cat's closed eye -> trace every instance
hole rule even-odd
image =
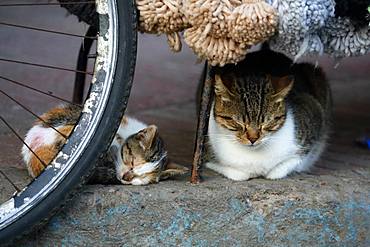
[[[229,116],[221,115],[217,115],[217,117],[219,120],[221,125],[222,125],[228,129],[228,130],[233,131],[238,131],[239,127],[238,127],[234,118]]]
[[[282,120],[281,119],[285,116],[283,115],[279,116],[275,116],[274,118],[274,121]]]
[[[230,121],[235,120],[233,118],[229,116],[225,116],[219,115],[219,117],[225,120]]]
[[[270,124],[263,126],[262,127],[263,130],[268,131],[275,131],[279,129],[280,125],[275,122],[276,121],[274,118],[274,122]]]

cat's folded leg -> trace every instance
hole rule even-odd
[[[294,158],[290,158],[283,161],[273,168],[271,169],[265,177],[272,180],[276,179],[280,179],[285,177],[290,173],[294,171],[301,165],[302,161],[302,159],[298,157],[292,157]]]
[[[217,163],[209,162],[205,164],[207,168],[208,168],[216,172],[221,174],[230,179],[237,181],[242,181],[250,179],[250,174],[246,173],[248,172],[243,172],[237,169],[233,168],[229,166],[225,166]]]

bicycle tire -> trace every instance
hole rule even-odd
[[[19,209],[17,217],[13,216],[12,221],[0,221],[0,243],[2,244],[40,227],[63,206],[66,201],[70,200],[75,193],[87,180],[95,163],[102,157],[108,148],[118,127],[126,106],[132,84],[136,59],[137,32],[136,9],[134,1],[106,0],[106,5],[101,8],[106,11],[108,6],[115,9],[108,9],[108,13],[100,14],[100,32],[103,40],[109,36],[116,41],[115,54],[116,59],[114,64],[101,64],[97,59],[96,66],[96,73],[89,93],[90,97],[86,101],[82,116],[74,131],[67,142],[54,160],[36,180],[6,203],[14,202],[13,208],[8,208],[11,212]],[[65,157],[66,152],[78,146],[73,146],[79,138],[84,138],[79,131],[85,124],[90,124],[94,126],[93,132],[73,164],[59,169],[63,170],[54,187],[47,187],[43,193],[28,200],[29,207],[20,208],[16,208],[16,199],[23,198],[23,204],[29,191],[36,184],[42,182],[43,176],[56,170]],[[105,79],[111,74],[109,94],[105,96],[104,108],[101,109],[99,121],[93,122],[93,117],[97,109],[91,106],[97,99],[96,90],[103,86],[100,82]],[[106,68],[115,70],[107,72]],[[73,159],[72,153],[68,158]],[[30,200],[34,201],[34,204],[30,204]],[[100,0],[96,2],[104,2]]]

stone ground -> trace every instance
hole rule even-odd
[[[259,179],[243,182],[233,182],[206,170],[203,183],[199,185],[188,184],[189,177],[185,177],[144,187],[89,185],[60,213],[52,219],[45,229],[20,242],[16,246],[263,246],[370,246],[370,151],[355,145],[354,140],[358,137],[370,133],[370,81],[370,56],[359,58],[345,59],[335,68],[335,62],[325,57],[318,60],[327,73],[333,90],[335,111],[330,145],[311,173],[295,174],[284,180],[274,181]],[[135,80],[129,103],[129,113],[146,122],[157,124],[173,160],[189,167],[191,163],[196,120],[194,99],[198,79],[202,66],[196,63],[196,57],[185,47],[182,53],[174,55],[168,50],[165,39],[147,35],[140,35]],[[0,57],[10,58],[69,67],[73,68],[80,40],[20,30],[16,31],[2,26],[0,30]],[[0,75],[25,82],[67,98],[71,98],[73,74],[0,62]],[[0,8],[0,20],[46,27],[80,33],[87,29],[83,24],[76,25],[73,17],[66,18],[64,10],[53,7],[34,8],[31,15],[29,9],[5,10]],[[0,168],[20,187],[28,182],[27,173],[19,155],[21,144],[4,125],[0,124]],[[40,114],[59,102],[2,81],[1,88]],[[11,123],[22,136],[31,125],[34,118],[4,96],[0,96],[1,115]],[[14,191],[4,178],[0,176],[0,203],[9,197]]]

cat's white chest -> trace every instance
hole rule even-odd
[[[218,164],[207,163],[208,167],[230,178],[237,180],[243,180],[260,176],[265,176],[274,168],[284,161],[295,158],[299,147],[296,143],[295,139],[294,120],[291,113],[288,111],[286,120],[283,127],[263,141],[260,147],[252,147],[239,143],[232,132],[223,128],[216,123],[211,113],[208,132],[211,146],[216,157]]]

